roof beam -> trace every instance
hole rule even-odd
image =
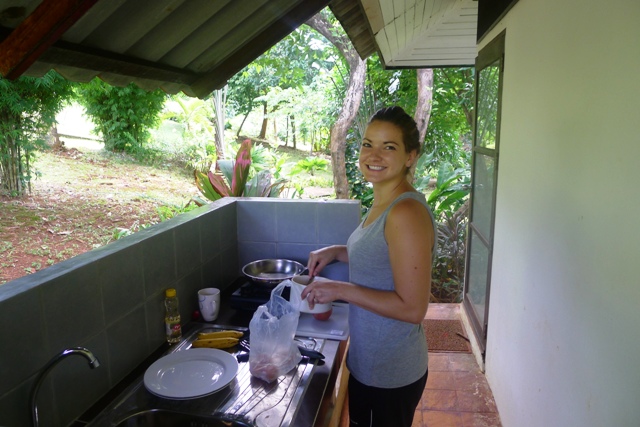
[[[60,41],[40,56],[38,62],[52,64],[52,69],[56,65],[61,65],[94,71],[98,74],[103,73],[108,73],[157,81],[188,85],[192,83],[197,79],[198,75],[190,71],[125,56],[100,50],[90,49]]]
[[[64,33],[68,29],[90,9],[99,0],[43,0],[33,12],[12,31],[10,35],[0,43],[0,52],[4,52],[0,59],[0,74],[7,79],[16,79],[37,60],[39,56],[58,40]]]

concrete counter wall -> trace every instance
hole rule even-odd
[[[343,244],[358,224],[360,217],[360,204],[356,201],[321,201],[251,198],[245,199],[225,198],[86,253],[0,286],[0,382],[0,426],[21,426],[30,424],[29,393],[38,370],[57,353],[67,347],[84,346],[91,350],[101,362],[101,368],[90,370],[84,358],[70,357],[58,364],[48,375],[39,393],[38,405],[41,425],[67,426],[137,366],[164,342],[164,289],[171,287],[177,288],[182,318],[188,320],[197,308],[196,292],[200,288],[210,286],[225,288],[241,274],[241,267],[249,261],[266,258],[289,258],[305,263],[310,250],[331,244]],[[346,273],[344,267],[336,266],[328,274],[344,279]]]

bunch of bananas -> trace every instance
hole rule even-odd
[[[243,336],[243,332],[232,330],[221,330],[223,331],[209,332],[203,332],[199,333],[196,340],[192,344],[192,348],[209,348],[224,349],[232,347],[238,344],[240,338]]]

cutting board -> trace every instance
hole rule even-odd
[[[346,340],[349,335],[348,317],[349,307],[347,303],[334,303],[331,317],[325,321],[321,321],[314,318],[312,314],[306,313],[300,313],[296,335],[306,337],[331,339],[336,340]]]

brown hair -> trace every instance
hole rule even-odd
[[[414,119],[404,111],[404,109],[398,106],[393,106],[391,107],[386,107],[379,110],[371,117],[369,123],[376,121],[382,121],[394,124],[401,130],[403,137],[403,141],[407,154],[414,150],[420,155],[420,148],[419,133],[417,125]]]

